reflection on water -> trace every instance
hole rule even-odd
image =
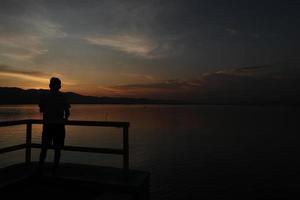
[[[247,193],[249,189],[256,190],[257,185],[271,183],[274,178],[284,182],[289,178],[294,177],[294,181],[299,181],[295,175],[299,173],[300,162],[298,161],[299,149],[298,145],[299,135],[298,121],[300,108],[278,107],[253,107],[231,106],[170,106],[86,105],[73,105],[71,111],[71,120],[97,120],[128,121],[131,125],[129,130],[130,144],[130,163],[132,168],[150,171],[152,175],[152,182],[151,195],[153,199],[187,199],[192,196],[205,197],[217,192],[222,196],[228,190],[236,190],[241,193]],[[67,130],[66,144],[85,146],[121,147],[122,141],[121,129],[113,128],[98,128],[69,126]],[[106,165],[121,166],[121,157],[106,155],[64,152],[62,158],[63,162],[77,162]],[[24,106],[0,106],[0,120],[11,120],[31,118],[41,118],[36,105],[26,105]],[[11,144],[17,144],[24,139],[25,126],[17,126],[8,128],[1,128],[0,146],[5,146]],[[0,155],[1,166],[18,161],[23,158],[24,152]],[[41,127],[36,125],[33,128],[33,138],[35,142],[40,142]],[[37,159],[38,151],[34,151],[34,159]],[[277,185],[282,186],[280,182],[276,182]],[[52,159],[51,155],[47,158]]]

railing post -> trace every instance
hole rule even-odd
[[[31,162],[31,146],[32,130],[32,125],[31,121],[28,121],[26,124],[26,145],[25,160],[26,164],[30,164]]]
[[[124,126],[126,127],[123,127],[123,152],[124,150],[123,159],[123,167],[124,171],[128,171],[129,169],[129,145],[128,130],[128,126]]]

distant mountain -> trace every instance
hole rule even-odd
[[[133,94],[139,91],[149,91],[149,96],[142,98],[108,97],[85,96],[71,92],[65,93],[71,103],[84,104],[171,104],[226,105],[273,105],[296,106],[300,106],[300,61],[296,60],[292,61],[282,62],[260,65],[236,67],[227,67],[221,70],[200,74],[194,78],[162,80],[145,83],[137,83],[114,86],[110,88],[120,91],[120,94]],[[14,87],[0,87],[0,104],[34,104],[38,103],[40,96],[49,90],[41,90],[32,89],[26,90]],[[165,100],[167,99],[177,99],[175,100]]]
[[[160,100],[154,99],[136,98],[114,97],[104,97],[86,96],[71,92],[64,92],[69,101],[73,104],[188,104],[187,102],[172,100]],[[24,90],[24,89],[13,87],[0,87],[0,104],[38,104],[39,100],[42,95],[48,92],[48,90],[38,89],[40,90],[32,89]]]

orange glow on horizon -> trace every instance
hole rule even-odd
[[[49,82],[49,79],[47,78],[42,77],[38,77],[30,75],[17,73],[9,72],[0,72],[0,76],[7,76],[11,77],[24,79],[34,81],[36,82],[47,83]]]

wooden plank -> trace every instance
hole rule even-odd
[[[39,162],[32,162],[31,165],[26,165],[25,163],[17,164],[1,169],[0,170],[0,186],[1,194],[8,194],[13,199],[20,196],[25,199],[32,198],[32,194],[45,195],[44,191],[59,192],[59,196],[63,197],[70,198],[70,194],[74,194],[74,186],[78,186],[77,188],[82,190],[82,192],[95,193],[100,200],[104,196],[111,197],[106,195],[114,194],[111,199],[115,199],[115,194],[126,194],[127,199],[129,194],[135,199],[147,199],[150,183],[150,172],[135,170],[130,170],[129,176],[124,177],[123,170],[119,168],[90,165],[67,163],[60,163],[58,172],[54,179],[52,173],[52,163],[45,163],[43,172],[43,182],[40,177],[36,176],[39,169]],[[19,191],[16,195],[15,191]]]
[[[65,125],[85,126],[95,126],[112,127],[129,127],[129,122],[125,122],[111,121],[88,121],[72,120],[68,120],[70,121],[65,121]],[[31,119],[30,122],[33,124],[43,124],[43,120],[35,120]]]
[[[26,128],[26,146],[25,157],[25,161],[28,165],[31,161],[31,148],[32,132],[32,124],[28,122]]]
[[[84,126],[96,126],[113,127],[129,127],[130,123],[128,122],[110,121],[87,121],[75,120],[65,121],[65,125],[69,125]],[[29,123],[36,124],[43,124],[43,120],[29,119],[28,120],[24,120],[6,121],[1,121],[0,123],[0,127],[11,126],[16,125],[20,125]]]
[[[129,169],[129,144],[128,131],[128,127],[124,127],[123,130],[123,147],[124,151],[123,160],[123,168],[125,171]]]
[[[65,125],[86,126],[95,126],[110,127],[114,127],[123,128],[123,149],[98,148],[89,147],[71,146],[64,146],[62,150],[71,151],[87,152],[94,153],[99,153],[114,154],[123,155],[123,168],[126,172],[129,168],[129,141],[128,134],[129,122],[105,121],[85,121],[73,120],[71,121],[67,121],[64,123]],[[28,120],[4,121],[0,123],[0,127],[27,124],[26,133],[26,143],[25,147],[23,146],[24,144],[14,146],[0,149],[0,153],[3,153],[21,149],[26,148],[25,155],[25,159],[26,163],[30,163],[31,159],[31,148],[42,148],[41,144],[32,144],[31,142],[32,128],[32,124],[43,124],[43,120],[28,119]]]
[[[1,154],[13,151],[20,150],[26,148],[26,144],[21,144],[17,145],[6,147],[0,149],[0,154]]]
[[[1,121],[0,123],[0,127],[12,126],[17,125],[24,125],[29,121],[27,120],[16,120],[14,121]]]
[[[64,146],[62,150],[69,151],[86,152],[95,153],[99,153],[112,154],[123,155],[124,153],[123,149],[119,149],[101,148],[86,147],[74,146],[66,146],[68,145]],[[33,143],[31,145],[32,148],[41,148],[42,146],[41,144]],[[50,149],[53,149],[53,146],[51,146]]]

